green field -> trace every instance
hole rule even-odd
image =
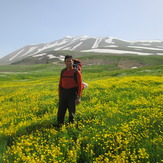
[[[1,113],[0,122],[0,162],[5,163],[19,162],[36,163],[57,163],[62,162],[79,163],[114,163],[139,162],[144,163],[148,162],[152,163],[163,162],[163,130],[162,126],[163,114],[162,108],[163,104],[163,65],[157,64],[151,66],[134,69],[121,69],[107,64],[101,65],[92,65],[83,67],[83,81],[88,83],[89,87],[83,91],[81,104],[77,105],[76,119],[74,124],[68,124],[68,113],[65,119],[65,125],[59,129],[55,127],[56,121],[56,117],[58,106],[58,86],[59,74],[64,65],[58,65],[49,64],[45,65],[16,65],[0,66],[0,109]]]

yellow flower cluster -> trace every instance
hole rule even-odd
[[[7,162],[48,163],[65,163],[69,162],[71,163],[84,162],[103,163],[152,162],[161,162],[163,157],[163,152],[162,148],[163,142],[162,122],[163,118],[163,77],[155,76],[148,76],[140,77],[133,76],[129,77],[118,77],[89,81],[89,87],[83,91],[83,95],[81,103],[77,108],[75,123],[63,125],[60,129],[53,127],[56,122],[56,115],[58,107],[58,78],[49,78],[32,81],[26,81],[4,82],[0,87],[1,92],[0,101],[0,109],[1,113],[0,124],[0,137],[1,141],[6,141],[8,145],[6,149],[1,155],[2,161]],[[67,122],[67,114],[65,120]]]

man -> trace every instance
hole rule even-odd
[[[64,119],[67,108],[69,112],[69,122],[72,123],[74,122],[75,113],[76,109],[76,104],[79,104],[82,92],[82,76],[80,72],[75,70],[73,67],[73,57],[68,55],[66,56],[65,57],[64,62],[66,66],[66,68],[62,70],[60,78],[59,87],[59,105],[57,117],[58,125],[60,126],[64,123]]]

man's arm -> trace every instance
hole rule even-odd
[[[77,72],[77,80],[78,88],[78,92],[76,102],[76,104],[79,104],[80,102],[81,97],[82,93],[82,75],[78,70]]]
[[[58,92],[60,98],[60,93],[61,85],[62,73],[63,70],[62,69],[60,76],[60,78],[58,86]]]

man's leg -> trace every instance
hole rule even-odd
[[[62,94],[59,100],[59,105],[57,117],[58,124],[61,125],[64,123],[64,118],[66,113],[67,107],[67,103],[64,95]]]
[[[75,92],[71,93],[71,95],[69,96],[68,103],[69,117],[69,123],[73,123],[74,122],[76,107],[75,103],[76,97],[76,92]]]

